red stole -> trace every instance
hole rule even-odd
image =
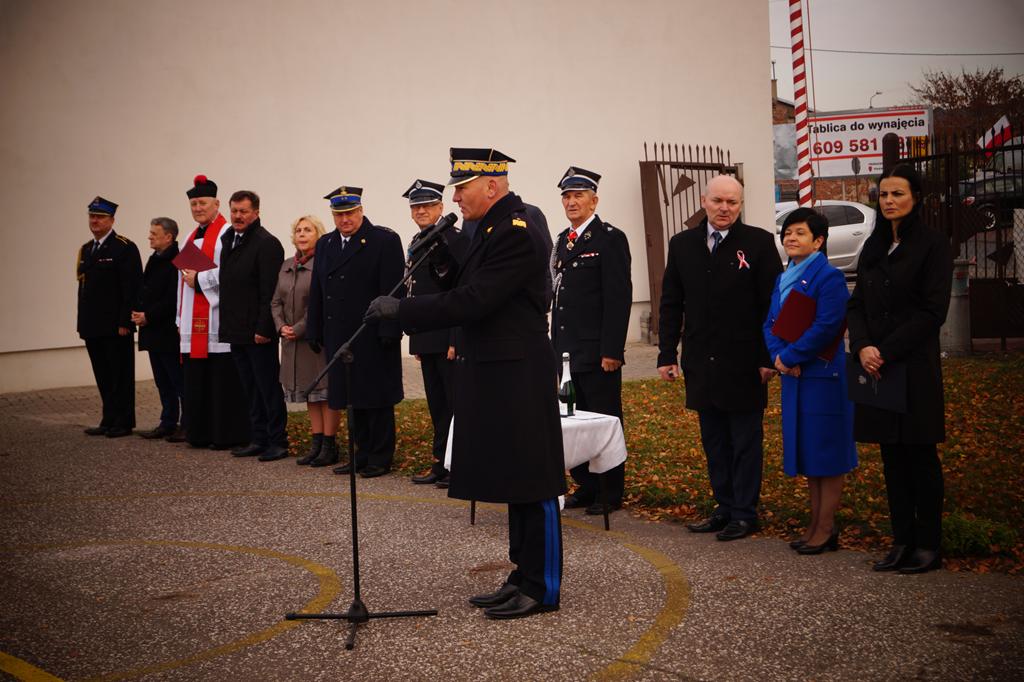
[[[201,291],[195,290],[192,311],[190,357],[194,359],[204,359],[208,357],[209,322],[210,305],[205,295]],[[226,224],[225,218],[219,212],[217,217],[207,228],[204,235],[204,243],[201,251],[212,260],[214,260],[216,246],[222,229]],[[189,242],[195,242],[195,230],[189,238]]]

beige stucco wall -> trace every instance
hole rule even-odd
[[[263,223],[284,240],[294,217],[313,212],[331,225],[322,194],[342,183],[363,186],[367,217],[397,230],[407,242],[414,231],[402,193],[415,177],[445,180],[449,146],[493,146],[518,159],[511,174],[513,189],[546,212],[553,232],[561,231],[564,220],[555,183],[569,164],[602,172],[600,214],[627,231],[634,257],[634,297],[638,311],[648,299],[638,166],[645,140],[706,143],[729,147],[746,168],[748,222],[769,224],[772,200],[768,9],[763,0],[721,3],[692,0],[593,1],[584,4],[529,0],[505,3],[298,0],[293,2],[247,1],[0,0],[0,70],[4,104],[0,111],[0,199],[6,209],[2,221],[0,324],[0,392],[92,382],[87,360],[76,334],[74,259],[77,247],[90,238],[84,206],[98,193],[121,204],[115,228],[144,247],[149,218],[166,214],[191,228],[184,192],[195,173],[205,173],[220,184],[223,198],[234,189],[251,188],[263,197]],[[139,376],[148,376],[148,361],[139,356]]]

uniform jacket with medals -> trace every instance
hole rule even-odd
[[[848,322],[851,358],[857,358],[862,347],[877,346],[885,362],[906,362],[907,414],[902,414],[857,404],[855,411],[854,434],[857,442],[924,444],[941,442],[945,439],[944,394],[941,368],[939,335],[949,308],[952,278],[952,258],[946,236],[926,225],[916,213],[900,225],[900,245],[888,254],[893,241],[892,230],[880,223],[864,245],[857,272],[857,285],[848,303]]]
[[[601,358],[606,357],[622,361],[632,299],[631,260],[627,239],[622,231],[603,221],[595,214],[571,249],[567,247],[569,228],[559,234],[553,256],[552,273],[556,288],[552,317],[552,339],[556,354],[569,353],[571,371],[597,371],[601,369]]]
[[[88,241],[80,248],[77,265],[78,294],[77,329],[80,338],[84,339],[118,335],[118,328],[123,327],[134,331],[135,326],[131,321],[131,312],[135,306],[142,277],[142,264],[138,248],[133,242],[111,230],[96,252],[92,253],[94,240]]]
[[[409,335],[409,351],[410,355],[445,354],[450,346],[454,346],[455,334],[453,329],[436,329]],[[407,297],[439,293],[442,289],[431,275],[429,269],[429,262],[424,262],[410,279]],[[462,260],[468,247],[468,238],[454,226],[443,235],[451,255],[458,261]],[[410,255],[427,230],[417,232],[410,242],[409,247]]]
[[[782,268],[772,233],[735,221],[713,256],[708,249],[708,227],[706,218],[699,226],[674,235],[669,242],[667,262],[663,280],[660,310],[658,367],[679,363],[685,378],[687,407],[696,410],[712,407],[728,411],[762,411],[767,405],[767,389],[760,379],[759,368],[772,366],[761,328],[767,315],[775,281]],[[677,347],[682,333],[682,361],[677,363]]]
[[[263,227],[258,218],[245,230],[237,247],[233,246],[235,229],[225,229],[221,235],[222,251],[220,267],[220,340],[233,344],[252,345],[256,334],[271,339],[278,338],[271,311],[271,304],[284,254],[280,241]]]
[[[172,262],[179,252],[177,243],[173,242],[163,252],[151,254],[146,264],[143,274],[142,284],[135,310],[145,313],[147,323],[140,328],[138,338],[140,350],[168,353],[179,353],[179,336],[175,321],[178,285],[178,271]]]
[[[528,503],[550,499],[565,493],[564,461],[557,398],[555,358],[547,335],[545,275],[547,264],[540,242],[527,230],[527,215],[519,197],[510,193],[495,203],[479,223],[463,263],[452,262],[442,284],[444,293],[401,300],[399,319],[407,332],[457,326],[453,450],[449,495],[456,498],[509,503]]]
[[[307,319],[306,337],[323,345],[328,360],[344,344],[360,326],[370,302],[378,296],[386,295],[402,279],[405,261],[400,237],[389,228],[375,225],[365,218],[342,251],[342,236],[336,229],[318,240],[315,253]],[[352,364],[351,403],[354,408],[376,408],[392,406],[403,400],[400,341],[402,333],[396,320],[371,323],[352,346],[355,360]],[[340,360],[331,369],[329,375],[330,406],[340,409],[348,404],[343,364]],[[401,296],[404,292],[400,290],[394,295]]]

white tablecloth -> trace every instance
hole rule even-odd
[[[577,410],[574,416],[561,418],[565,468],[570,469],[589,460],[589,471],[598,474],[608,471],[626,460],[627,454],[621,423],[617,417],[596,413]],[[445,458],[445,468],[450,470],[454,425],[454,417],[449,429]]]

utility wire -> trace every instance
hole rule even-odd
[[[845,50],[838,49],[810,48],[806,48],[812,51],[829,53],[850,54],[878,55],[899,56],[937,56],[960,57],[1008,56],[1024,56],[1024,52],[971,53],[943,53],[921,52],[901,52],[879,51]],[[781,49],[788,50],[792,48],[785,46],[770,45],[771,49]]]

